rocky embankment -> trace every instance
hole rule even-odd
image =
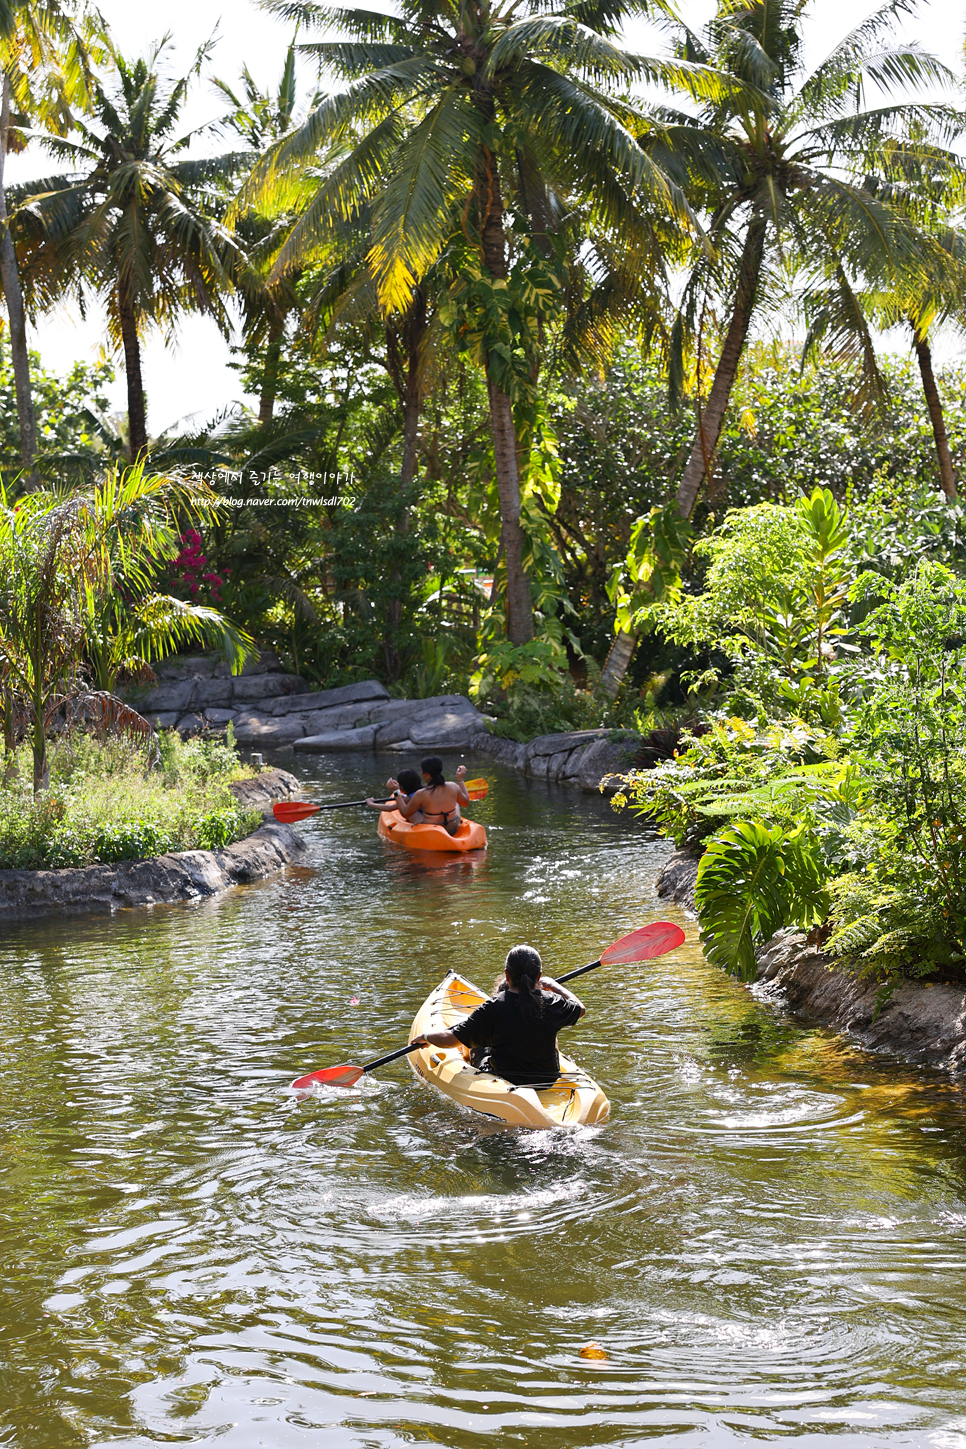
[[[961,986],[909,981],[886,993],[878,982],[859,979],[813,946],[797,931],[780,931],[758,954],[756,994],[834,1029],[847,1032],[866,1048],[897,1053],[911,1060],[956,1071],[966,1069],[966,990]],[[670,858],[657,879],[657,893],[693,911],[698,858],[680,850]]]
[[[382,683],[372,680],[315,692],[301,676],[285,673],[274,654],[266,653],[234,678],[224,662],[205,656],[180,658],[158,668],[158,684],[148,691],[132,692],[126,697],[155,727],[176,729],[186,737],[203,731],[223,732],[231,720],[237,743],[254,749],[289,747],[301,752],[375,749],[401,751],[465,748],[486,728],[486,721],[464,695],[444,695],[418,700],[392,699]]]
[[[473,741],[473,748],[531,777],[579,787],[586,792],[602,792],[609,795],[616,794],[622,784],[621,775],[630,768],[635,755],[642,745],[641,735],[630,732],[596,729],[542,736],[523,744],[489,735],[477,735]]]
[[[301,787],[296,778],[284,770],[270,770],[230,787],[243,810],[264,807],[264,824],[246,838],[220,850],[176,852],[142,861],[53,870],[0,870],[0,920],[23,919],[55,913],[112,912],[120,908],[171,903],[214,895],[232,886],[257,880],[285,866],[305,849],[305,843],[293,830],[274,821],[270,811],[271,802],[298,794]]]
[[[490,735],[487,721],[465,696],[450,694],[415,700],[394,699],[380,682],[372,680],[314,692],[303,678],[285,672],[274,654],[264,652],[258,661],[233,678],[226,664],[209,656],[184,657],[158,667],[158,684],[149,690],[128,694],[129,701],[157,728],[173,728],[186,737],[204,731],[223,732],[231,720],[237,743],[250,748],[291,748],[298,753],[374,750],[414,753],[471,748],[530,776],[612,794],[620,787],[616,775],[626,771],[643,742],[638,734],[597,729],[543,736],[523,745]]]

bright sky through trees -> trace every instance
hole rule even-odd
[[[232,83],[245,63],[263,87],[278,81],[290,32],[248,0],[170,0],[158,7],[121,0],[100,0],[100,7],[123,53],[139,55],[168,28],[172,36],[171,70],[187,63],[197,46],[214,32],[219,36],[210,71]],[[241,394],[239,378],[229,367],[229,350],[211,320],[196,315],[182,321],[177,348],[167,348],[156,334],[149,338],[143,354],[150,432],[154,434],[192,413],[202,422]],[[46,318],[30,333],[31,345],[40,348],[47,366],[63,372],[76,360],[91,361],[97,354],[104,340],[103,320],[92,313],[84,323],[62,308]],[[918,40],[953,68],[961,69],[966,10],[959,0],[930,0],[919,7],[919,16],[898,28],[900,35]],[[815,0],[810,27],[812,50],[807,62],[817,63],[849,29],[874,8],[874,0]],[[196,86],[185,114],[186,127],[201,127],[224,109],[211,87],[203,80]],[[37,149],[9,162],[10,181],[24,180],[58,169]],[[628,46],[652,51],[660,45],[660,34],[642,22],[627,33]],[[680,0],[680,11],[691,24],[700,25],[714,9],[710,0]],[[124,407],[122,368],[112,398],[119,411]],[[229,148],[231,143],[203,138],[198,148]]]

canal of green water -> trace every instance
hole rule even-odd
[[[596,800],[467,760],[491,781],[490,797],[471,811],[491,832],[488,855],[427,864],[379,840],[371,811],[332,812],[302,826],[310,847],[294,869],[205,903],[3,927],[0,941],[2,1178],[0,1185],[0,1443],[26,1449],[187,1444],[233,1449],[393,1449],[429,1443],[455,1449],[738,1444],[966,1446],[966,1118],[956,1085],[792,1020],[707,965],[693,944],[652,965],[598,972],[579,983],[589,1014],[562,1042],[607,1090],[613,1115],[603,1127],[521,1132],[464,1114],[397,1063],[355,1088],[296,1102],[285,1084],[313,1067],[367,1058],[405,1043],[416,1007],[451,965],[488,987],[510,944],[534,942],[555,974],[593,959],[609,941],[656,916],[684,919],[655,896],[654,878],[669,849]],[[399,759],[354,756],[296,765],[315,799],[340,799],[375,791]],[[595,1340],[607,1358],[579,1356]]]

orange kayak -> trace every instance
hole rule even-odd
[[[411,850],[419,850],[465,852],[487,848],[487,837],[484,827],[463,817],[455,835],[450,836],[442,826],[428,823],[413,824],[405,820],[397,810],[380,814],[378,820],[378,832],[383,838]]]

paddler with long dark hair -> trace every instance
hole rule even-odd
[[[496,993],[451,1030],[428,1033],[423,1041],[443,1048],[459,1045],[472,1049],[472,1064],[518,1085],[551,1085],[561,1074],[556,1039],[558,1031],[575,1024],[585,1013],[585,1006],[572,991],[542,973],[541,955],[530,945],[513,946],[506,957],[504,978],[497,986]]]

